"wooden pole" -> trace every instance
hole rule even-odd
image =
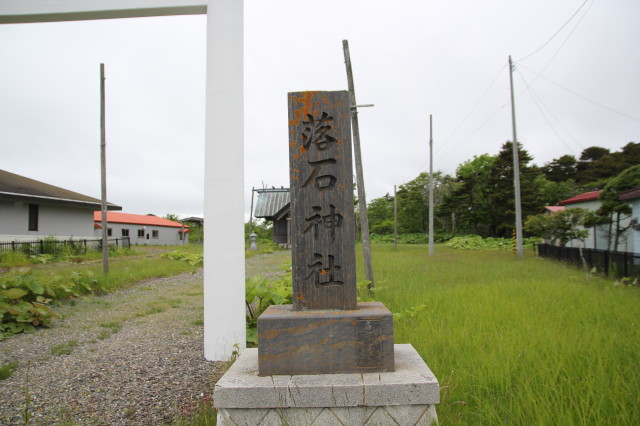
[[[100,147],[101,169],[101,213],[102,235],[102,247],[103,269],[104,274],[107,275],[109,271],[108,256],[108,243],[107,200],[106,177],[106,134],[105,101],[105,77],[104,64],[100,63],[100,87],[101,105],[100,109],[101,127],[101,140]]]
[[[397,248],[397,198],[396,185],[394,185],[394,248]]]
[[[250,235],[253,231],[253,213],[254,195],[255,189],[256,188],[252,187],[251,208],[250,206],[250,228],[249,233]]]
[[[363,249],[365,272],[366,279],[372,283],[368,286],[373,288],[374,280],[371,253],[368,217],[362,162],[359,133],[359,128],[357,112],[357,106],[349,51],[348,40],[343,40],[343,48],[348,81],[348,85],[351,101],[351,118],[353,137],[353,143],[356,173],[356,180],[360,215],[362,243]]]
[[[432,256],[434,255],[434,193],[433,166],[433,145],[432,122],[432,116],[431,113],[429,118],[430,130],[429,148],[430,156],[430,168],[429,191],[429,255]]]
[[[511,96],[512,118],[513,142],[512,140],[513,158],[514,184],[515,202],[516,241],[517,251],[517,255],[522,258],[523,255],[523,245],[522,222],[521,204],[520,183],[518,144],[516,129],[516,124],[515,107],[513,81],[513,65],[511,57],[509,55],[510,80]]]

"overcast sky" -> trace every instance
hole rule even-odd
[[[245,0],[245,211],[248,218],[252,187],[288,186],[287,91],[347,89],[342,40],[349,39],[358,104],[375,104],[374,108],[362,108],[359,115],[367,199],[379,197],[428,169],[429,114],[433,114],[434,168],[453,175],[458,164],[484,153],[496,154],[504,142],[512,138],[508,56],[514,57],[518,138],[539,166],[566,153],[578,157],[583,149],[595,145],[617,150],[630,141],[640,142],[640,3],[636,0],[516,0],[454,1],[414,0],[378,1],[326,0],[320,3],[296,0]],[[97,198],[100,194],[99,151],[100,138],[99,63],[105,63],[107,78],[107,129],[108,199],[130,213],[203,215],[205,43],[206,23],[204,16],[169,17],[60,23],[0,25],[0,168]]]

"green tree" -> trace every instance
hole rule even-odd
[[[393,232],[393,197],[388,193],[382,197],[377,198],[370,201],[367,207],[368,209],[368,213],[369,225],[371,232],[378,234],[385,234]],[[389,227],[387,222],[391,222],[391,229],[389,232]],[[384,222],[385,226],[381,226]]]
[[[489,180],[496,158],[487,154],[483,154],[465,162],[457,167],[455,180],[450,184],[450,190],[444,197],[441,215],[448,215],[451,219],[451,231],[455,233],[456,231],[469,232],[486,236],[490,234],[488,225],[491,214],[489,196],[490,191]]]
[[[571,155],[564,155],[545,164],[543,167],[544,174],[549,181],[556,182],[562,182],[570,180],[575,180],[577,173],[577,161],[575,157]]]
[[[177,222],[180,220],[178,214],[168,213],[162,218]]]
[[[578,240],[583,242],[590,232],[584,228],[585,220],[589,215],[589,210],[580,208],[569,208],[551,215],[545,214],[541,214],[528,217],[525,223],[525,230],[531,235],[540,237],[550,244],[565,246],[570,240]]]
[[[640,163],[640,143],[630,142],[619,151],[611,153],[608,149],[599,147],[591,147],[584,150],[577,165],[577,173],[576,180],[579,184],[586,185],[587,189],[602,189],[606,184],[607,180],[616,176],[623,171]]]
[[[398,233],[426,233],[428,229],[429,205],[428,197],[429,191],[429,174],[424,172],[419,174],[416,178],[400,186],[397,192],[398,216]],[[446,221],[442,218],[447,214],[440,212],[440,207],[449,192],[451,191],[454,180],[451,176],[438,171],[434,173],[434,202],[436,210],[434,217],[438,218],[442,228],[446,225]]]
[[[571,179],[559,182],[555,182],[547,179],[547,178],[544,174],[540,174],[535,178],[538,188],[541,201],[543,205],[554,205],[563,200],[569,198],[582,192],[578,185]]]
[[[493,165],[489,179],[489,193],[490,213],[489,221],[492,236],[499,237],[510,237],[515,224],[515,195],[513,180],[513,155],[511,142],[506,142],[497,156]],[[532,158],[526,150],[519,148],[519,161],[521,196],[521,210],[523,218],[538,213],[544,206],[536,178],[540,171],[538,167],[529,165]]]
[[[397,191],[398,229],[400,233],[425,233],[428,225],[428,175],[424,172],[419,174],[416,178],[404,184],[400,185]]]

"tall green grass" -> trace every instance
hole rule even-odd
[[[385,245],[374,245],[373,252],[376,292],[374,298],[383,302],[392,312],[401,312],[415,305],[426,304],[428,308],[416,316],[395,323],[395,343],[411,343],[426,361],[441,384],[441,403],[437,409],[442,425],[455,424],[639,424],[640,415],[640,289],[617,285],[612,281],[597,277],[588,278],[585,272],[554,261],[541,259],[528,252],[521,260],[509,252],[487,251],[464,251],[438,246],[434,257],[428,257],[428,246],[400,245],[398,249]],[[358,276],[362,280],[365,274],[359,269]]]

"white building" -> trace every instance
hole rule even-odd
[[[76,239],[94,238],[93,212],[101,207],[101,200],[8,172],[0,169],[0,242],[21,241],[30,241],[42,239],[48,236],[54,236],[60,239]],[[108,203],[108,210],[122,210],[120,206]]]
[[[115,238],[130,237],[130,244],[139,245],[175,245],[188,244],[188,237],[189,227],[181,223],[173,221],[152,215],[144,215],[130,214],[118,212],[107,212],[107,222],[108,236]],[[101,236],[101,226],[102,216],[100,211],[95,211],[93,216],[95,229],[95,236]]]
[[[632,207],[631,224],[631,229],[628,231],[632,240],[631,251],[637,254],[640,254],[640,187],[619,193],[619,200],[626,200],[630,201]]]
[[[585,248],[626,252],[634,252],[634,235],[628,230],[622,234],[617,248],[613,247],[614,235],[609,236],[609,225],[593,227],[589,229],[589,234],[584,243]],[[592,211],[598,210],[601,204],[599,197],[601,191],[590,191],[559,202],[560,205],[568,209],[573,208],[581,208]],[[578,240],[572,240],[567,243],[567,247],[578,247],[582,245]],[[631,219],[630,217],[626,217],[621,220],[621,226],[624,227],[628,225]],[[638,217],[638,213],[634,213],[634,217]],[[611,240],[611,247],[609,247],[609,240]]]

